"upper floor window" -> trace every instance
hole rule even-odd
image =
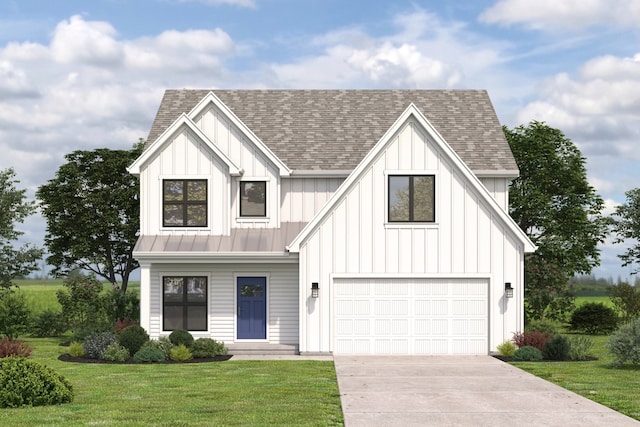
[[[240,217],[266,217],[266,181],[240,181]]]
[[[163,180],[163,226],[168,227],[207,227],[207,180]]]
[[[435,222],[435,175],[390,175],[388,178],[388,222]]]

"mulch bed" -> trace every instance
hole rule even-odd
[[[565,360],[561,361],[557,360],[547,360],[545,359],[537,361],[539,362],[574,362],[589,361],[593,361],[598,360],[598,358],[593,356],[589,356],[582,360]],[[493,355],[493,357],[504,362],[510,362],[514,361],[512,357],[507,357],[499,355]],[[537,362],[535,361],[530,361],[533,362]]]
[[[66,362],[86,363],[101,364],[173,364],[196,363],[221,362],[231,359],[234,355],[221,355],[210,358],[196,358],[182,362],[168,360],[156,362],[137,362],[130,358],[124,362],[110,361],[81,357],[75,357],[66,353],[59,356],[58,360]]]

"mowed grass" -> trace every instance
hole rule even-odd
[[[115,365],[62,362],[56,359],[66,349],[59,346],[60,339],[28,339],[35,350],[32,358],[47,365],[70,380],[74,387],[75,397],[72,403],[58,406],[6,409],[0,410],[0,426],[247,426],[265,425],[292,426],[342,426],[343,420],[333,361],[235,361],[183,364]]]
[[[576,298],[575,303],[576,307],[580,306],[587,303],[601,303],[605,305],[613,308],[614,306],[611,300],[608,296],[580,296]]]

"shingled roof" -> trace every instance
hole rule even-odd
[[[485,90],[185,90],[166,90],[147,139],[150,144],[183,113],[187,113],[211,91],[243,122],[292,170],[352,170],[411,103],[415,105],[474,172],[502,172],[517,173],[518,169],[488,95]]]

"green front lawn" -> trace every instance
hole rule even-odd
[[[608,337],[604,336],[590,336],[594,341],[593,355],[599,358],[595,361],[573,362],[513,362],[512,364],[535,375],[604,405],[633,418],[640,420],[640,371],[640,366],[627,365],[622,369],[612,369],[607,366],[613,359],[605,347]]]
[[[60,339],[28,339],[35,349],[32,359],[44,363],[69,379],[74,387],[75,398],[71,404],[43,407],[8,409],[0,410],[0,426],[85,426],[90,425],[113,426],[238,426],[271,425],[343,426],[340,398],[333,363],[329,361],[236,361],[190,364],[116,365],[67,363],[56,360],[58,355],[65,352],[65,348],[59,346]]]

